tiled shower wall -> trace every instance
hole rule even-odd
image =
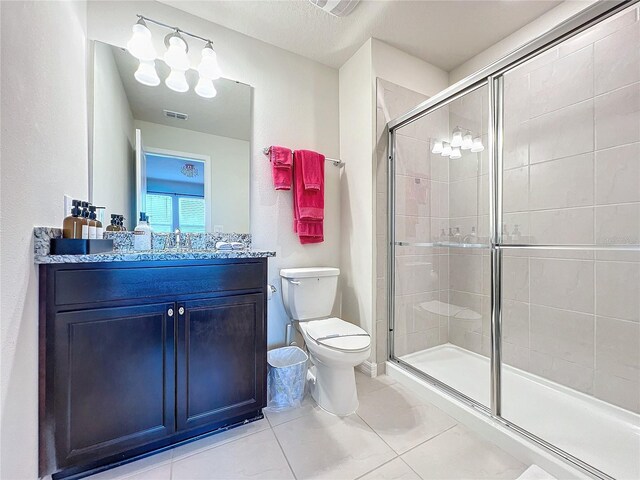
[[[485,151],[478,153],[462,150],[462,157],[458,159],[449,159],[449,226],[454,233],[459,230],[463,239],[475,229],[477,236],[477,243],[488,245],[489,229],[489,213],[488,130],[488,89],[486,86],[475,90],[449,103],[449,115],[450,131],[457,127],[471,132],[473,137],[480,136],[485,147]],[[449,342],[453,344],[480,354],[486,354],[490,343],[490,259],[488,247],[467,249],[449,248],[449,310],[448,314]],[[469,240],[462,243],[473,243]],[[452,138],[450,133],[446,138]]]
[[[569,40],[505,75],[504,221],[509,232],[516,223],[525,236],[524,243],[541,244],[579,244],[603,246],[640,243],[640,21],[637,7]],[[507,363],[633,411],[640,411],[640,252],[562,250],[515,250],[504,258],[503,328],[504,358]]]
[[[440,320],[431,318],[413,306],[433,297],[438,298],[441,286],[439,279],[440,269],[447,270],[446,260],[426,254],[425,250],[403,248],[398,257],[396,312],[396,356],[428,348],[434,342],[444,344],[447,340],[447,328],[440,329]],[[377,161],[376,211],[377,239],[376,271],[377,291],[376,319],[378,372],[382,371],[388,355],[387,282],[387,134],[386,123],[426,100],[426,96],[384,80],[377,79],[377,143],[376,147]],[[398,184],[397,189],[399,196],[396,220],[398,240],[419,241],[430,234],[433,215],[431,204],[432,181],[430,164],[424,160],[429,150],[427,131],[411,127],[398,136],[397,148],[398,162]],[[440,173],[440,185],[446,189],[448,172]],[[442,217],[446,217],[447,205],[443,205]],[[446,162],[439,166],[446,168]]]

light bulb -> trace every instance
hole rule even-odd
[[[471,149],[470,148],[471,152],[476,153],[482,152],[484,149],[484,147],[479,136],[473,139],[473,145]]]
[[[462,150],[468,150],[472,148],[473,144],[473,140],[472,136],[470,132],[467,132],[464,136],[462,141],[462,145],[461,146]]]
[[[435,141],[433,146],[432,153],[437,154],[441,154],[443,149],[443,145],[441,141]]]
[[[159,78],[155,68],[155,61],[154,60],[150,61],[141,61],[139,66],[134,75],[134,76],[138,82],[144,85],[151,86],[156,86],[160,84],[160,78]]]
[[[165,83],[167,87],[174,91],[181,93],[187,92],[189,90],[189,86],[186,79],[185,72],[183,71],[172,69],[168,77],[166,78]]]
[[[450,157],[452,159],[457,159],[461,158],[461,153],[460,148],[456,147],[454,149],[453,147]]]
[[[451,143],[451,147],[459,147],[461,146],[463,141],[461,128],[457,127],[453,130],[453,131]]]
[[[441,156],[445,157],[449,157],[451,155],[452,151],[450,144],[447,142],[443,142],[443,149],[441,153]]]
[[[168,48],[163,57],[166,63],[172,70],[176,70],[184,72],[189,69],[189,60],[187,54],[187,44],[177,31],[168,36]],[[165,43],[167,43],[167,39],[165,39]]]
[[[195,88],[195,92],[200,96],[206,98],[214,98],[217,94],[217,90],[216,90],[212,80],[201,77],[198,82]]]
[[[217,60],[217,55],[211,43],[207,42],[206,46],[202,49],[202,58],[198,67],[198,71],[201,78],[212,80],[215,80],[221,77],[221,74]]]
[[[157,55],[151,39],[151,33],[143,19],[141,18],[132,28],[133,35],[127,43],[127,49],[133,56],[142,61],[154,61]]]

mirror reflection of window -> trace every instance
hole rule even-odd
[[[151,148],[147,148],[146,156],[146,206],[151,225],[156,232],[172,232],[179,228],[182,232],[202,233],[206,232],[206,220],[205,185],[208,180],[204,174],[205,168],[205,162],[183,156],[176,156],[164,154],[150,153]]]

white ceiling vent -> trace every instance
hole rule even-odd
[[[181,120],[187,120],[188,118],[188,114],[173,111],[167,110],[163,110],[164,113],[167,117],[176,119]]]
[[[360,0],[308,0],[313,4],[325,11],[335,16],[339,17],[343,17],[349,15],[357,5]]]

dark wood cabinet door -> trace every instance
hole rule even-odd
[[[54,383],[56,456],[59,467],[92,461],[142,445],[169,435],[175,431],[175,303],[158,304],[65,312],[55,314],[55,366]]]
[[[177,429],[181,430],[217,424],[223,421],[264,407],[266,399],[266,331],[265,300],[263,294],[252,294],[178,303],[177,370],[177,395],[176,399]]]

